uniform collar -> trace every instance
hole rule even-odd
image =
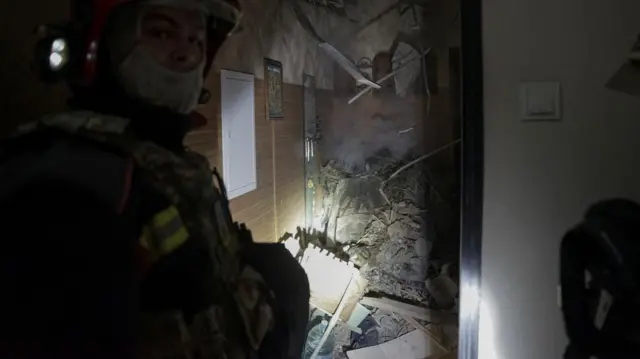
[[[76,96],[69,102],[73,108],[93,111],[99,113],[127,118],[131,120],[131,128],[135,136],[140,140],[153,142],[175,153],[183,153],[185,149],[183,144],[184,138],[193,125],[190,116],[174,112],[167,109],[151,105],[122,96],[118,96],[111,94],[100,95],[96,94],[91,96]]]

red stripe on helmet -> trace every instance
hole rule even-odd
[[[82,43],[83,48],[77,69],[77,75],[74,82],[81,87],[89,87],[93,82],[96,76],[99,46],[110,14],[117,6],[127,3],[137,1],[135,0],[76,0],[72,3],[77,7],[75,9],[73,22],[85,25],[81,27],[83,34]],[[226,33],[211,33],[208,37],[207,56],[204,74],[207,75],[212,63],[215,53],[226,37]],[[239,4],[237,0],[217,0],[226,4],[236,10],[235,15],[239,17],[241,13]],[[78,11],[83,7],[86,11]],[[216,17],[214,12],[211,16]]]
[[[115,7],[134,0],[84,0],[85,6],[89,6],[92,19],[76,19],[85,23],[88,20],[89,24],[84,41],[84,49],[81,61],[82,64],[79,76],[79,83],[86,86],[90,85],[94,78],[96,72],[98,47],[100,46],[100,41],[109,16]]]

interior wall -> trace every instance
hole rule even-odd
[[[329,117],[332,108],[331,101],[332,96],[334,62],[322,52],[300,25],[290,7],[281,1],[263,2],[241,1],[244,13],[241,33],[230,37],[217,54],[214,63],[214,76],[210,76],[207,83],[209,89],[214,89],[211,104],[206,105],[202,110],[207,117],[215,120],[186,140],[189,145],[193,138],[202,138],[206,132],[215,136],[215,141],[202,141],[198,150],[207,154],[213,165],[221,168],[219,127],[221,122],[219,104],[219,70],[223,69],[251,73],[256,76],[255,91],[258,188],[231,201],[231,209],[235,220],[246,223],[252,231],[256,241],[264,242],[275,241],[287,232],[295,233],[297,226],[305,227],[304,205],[304,141],[303,137],[304,111],[302,79],[303,72],[316,78],[316,91],[317,115],[323,118]],[[266,83],[264,79],[264,57],[281,62],[283,71],[283,103],[284,119],[268,120],[266,110]],[[321,8],[306,7],[306,11],[313,21],[318,30],[338,28],[340,21],[326,14]]]
[[[562,234],[579,221],[589,205],[602,199],[620,196],[640,201],[640,169],[637,165],[637,155],[640,150],[640,99],[609,91],[603,85],[624,61],[640,29],[640,3],[636,0],[601,1],[597,0],[483,0],[483,15],[485,162],[482,267],[482,303],[480,333],[480,358],[561,358],[567,342],[558,301],[559,247]],[[517,88],[519,81],[560,81],[562,86],[563,116],[560,122],[523,123],[519,120]]]
[[[255,119],[257,163],[257,189],[231,200],[230,206],[235,220],[246,224],[257,242],[274,242],[286,232],[295,233],[296,226],[304,226],[304,159],[303,136],[303,86],[288,84],[284,84],[283,92],[284,118],[275,120],[267,120],[266,101],[266,81],[255,79]],[[220,101],[220,76],[218,72],[208,79],[207,86],[212,92],[211,102],[200,109],[209,120],[206,126],[188,135],[184,142],[192,149],[207,156],[213,166],[222,169],[220,126],[221,122]],[[318,91],[320,96],[331,91]]]
[[[274,229],[275,213],[273,191],[273,164],[272,149],[273,145],[272,130],[270,122],[266,120],[266,113],[264,81],[255,80],[255,127],[256,143],[257,189],[233,199],[230,204],[234,220],[245,223],[252,232],[256,240],[260,242],[269,242],[274,241],[275,235]],[[217,71],[207,79],[207,88],[212,92],[212,97],[209,103],[201,107],[200,111],[208,118],[207,125],[189,134],[184,141],[189,148],[206,156],[212,165],[222,171],[221,134],[220,75]]]
[[[60,22],[68,18],[69,14],[68,0],[49,1],[40,0],[27,2],[21,1],[4,1],[0,2],[0,71],[0,138],[4,137],[12,129],[19,124],[37,120],[44,115],[53,111],[58,111],[64,108],[68,92],[64,85],[51,85],[45,84],[39,80],[35,70],[34,57],[36,37],[35,31],[38,25]]]

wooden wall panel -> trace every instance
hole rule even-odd
[[[233,199],[230,204],[231,209],[234,220],[245,223],[252,233],[256,242],[273,242],[275,238],[275,216],[273,182],[272,132],[270,123],[266,119],[264,88],[263,81],[256,79],[255,86],[255,120],[257,176],[257,189],[246,194]],[[195,151],[207,156],[212,166],[217,167],[222,174],[221,136],[220,87],[220,75],[216,73],[208,77],[207,86],[212,95],[209,103],[201,108],[200,112],[206,116],[208,120],[207,125],[189,134],[185,141],[186,145]]]
[[[296,226],[304,227],[304,150],[303,127],[304,116],[303,103],[303,86],[284,84],[284,119],[273,121],[275,140],[275,165],[276,173],[275,177],[276,205],[276,231],[280,236],[286,232],[295,233]]]
[[[304,226],[304,170],[303,125],[303,90],[300,85],[284,84],[284,119],[267,120],[265,84],[263,80],[255,79],[255,118],[258,188],[231,201],[232,214],[235,220],[246,224],[257,242],[273,242],[287,231],[293,233],[297,225]],[[207,86],[212,93],[211,102],[199,109],[209,120],[207,125],[190,134],[185,143],[192,149],[207,156],[212,165],[221,170],[222,166],[221,151],[220,79],[219,74],[212,74],[208,80]],[[325,98],[330,98],[329,91],[323,91],[328,93]]]

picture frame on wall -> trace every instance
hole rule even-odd
[[[271,59],[265,58],[265,77],[267,89],[267,111],[269,119],[284,119],[283,101],[283,71],[281,62]]]

